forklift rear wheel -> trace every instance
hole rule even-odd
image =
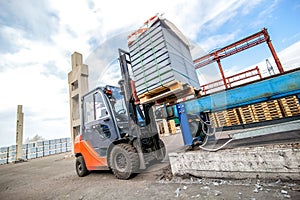
[[[132,145],[128,144],[119,144],[114,146],[111,152],[110,159],[110,166],[115,176],[119,179],[123,179],[125,180],[130,178],[139,168],[139,159],[137,151]]]
[[[88,174],[88,170],[87,170],[85,162],[83,157],[82,156],[78,156],[76,159],[76,171],[78,176],[81,177],[86,176]]]

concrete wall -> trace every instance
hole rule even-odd
[[[277,179],[300,180],[300,144],[286,144],[284,145],[273,145],[261,147],[226,149],[215,152],[210,152],[202,150],[183,152],[170,153],[169,156],[173,175],[187,175],[187,174],[199,177],[220,178],[235,178],[239,179],[248,178],[264,178]]]

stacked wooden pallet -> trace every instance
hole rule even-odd
[[[300,115],[300,107],[298,99],[295,95],[277,100],[273,100],[256,104],[250,105],[228,110],[215,112],[209,114],[210,120],[214,128],[215,127],[232,126],[232,125],[247,124],[256,122],[260,122],[277,119],[285,117],[289,117],[293,116]]]
[[[248,106],[245,106],[238,108],[241,118],[243,124],[246,124],[250,123],[257,122],[254,114],[252,110],[252,108],[249,104]]]
[[[170,133],[172,134],[176,134],[177,130],[176,129],[176,125],[174,120],[170,120],[166,121],[165,119],[157,122],[158,128],[159,133],[162,135],[166,136],[170,134]]]
[[[214,113],[215,121],[217,122],[217,126],[220,127],[226,126],[226,121],[225,117],[226,117],[224,112],[226,111],[219,111]]]
[[[238,113],[237,109],[229,109],[231,110],[227,110],[226,115],[226,120],[227,126],[230,126],[237,125],[241,124],[238,116]]]
[[[189,95],[195,95],[195,91],[193,87],[189,85],[176,81],[172,81],[168,83],[151,90],[140,95],[138,95],[138,97],[141,103],[153,102],[157,100],[168,99],[173,98],[178,99],[182,97],[185,97]]]
[[[174,120],[169,120],[168,123],[169,132],[172,134],[176,134],[176,125]]]
[[[282,107],[284,115],[284,116],[288,117],[293,116],[300,115],[300,107],[299,102],[296,96],[290,96],[292,97],[288,97],[280,99],[280,103]]]
[[[270,120],[272,119],[269,112],[267,107],[267,103],[265,102],[261,102],[263,103],[260,103],[252,105],[251,106],[253,113],[254,113],[255,121],[259,122],[263,121]]]
[[[161,122],[156,123],[158,124],[158,127],[159,131],[158,129],[159,133],[159,134],[163,135],[165,133],[164,128],[164,124]]]
[[[258,122],[275,119],[282,118],[283,116],[281,112],[280,106],[277,100],[271,100],[273,101],[264,102],[256,104],[255,104],[251,106],[255,117],[255,120]]]
[[[270,113],[271,119],[275,119],[282,118],[283,116],[283,114],[282,114],[278,100],[274,100],[266,102],[267,104],[268,112]]]
[[[214,113],[209,113],[209,119],[213,128],[214,126],[215,128],[218,127],[218,124],[215,116]]]
[[[230,109],[228,110],[215,112],[210,114],[210,116],[209,116],[214,127],[219,127],[228,126],[239,125],[240,123],[239,117],[238,116],[237,109]]]

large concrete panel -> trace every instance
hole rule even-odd
[[[169,81],[176,81],[184,84],[186,83],[196,88],[200,88],[199,82],[193,63],[189,48],[185,42],[179,36],[178,30],[174,30],[167,24],[167,20],[159,19],[150,27],[136,38],[129,46],[132,62],[133,75],[136,77],[135,82],[138,96],[152,89],[158,88]],[[165,70],[167,65],[171,70]]]
[[[196,151],[170,153],[169,157],[173,174],[178,175],[192,175],[198,177],[221,178],[236,178],[240,179],[249,178],[264,178],[277,179],[300,180],[300,144],[284,144],[280,145],[271,145],[259,147],[244,147],[220,150],[216,152],[212,152],[200,150]]]

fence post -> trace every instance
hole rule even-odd
[[[9,162],[9,147],[7,147],[7,157],[6,164],[10,163]]]
[[[26,146],[26,158],[28,161],[28,143]]]

